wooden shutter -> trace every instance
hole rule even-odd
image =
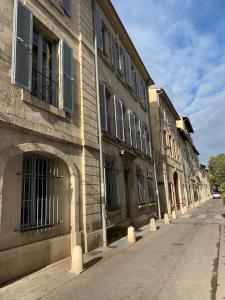
[[[117,70],[119,67],[119,50],[117,38],[115,34],[111,31],[110,32],[110,39],[111,55],[111,63],[115,70]]]
[[[95,27],[97,39],[97,45],[100,50],[103,51],[103,35],[102,20],[101,13],[98,7],[96,7],[96,14]]]
[[[73,75],[73,51],[71,47],[63,40],[61,43],[61,52],[62,56],[61,63],[61,72],[62,78],[61,76],[62,82],[62,101],[63,109],[67,112],[72,113],[73,111],[73,86],[74,82]]]
[[[30,91],[31,91],[32,67],[32,44],[33,22],[33,16],[29,9],[25,6],[21,4],[19,0],[14,0],[14,14],[13,35],[13,39],[12,46],[13,44],[12,65],[12,83],[17,85]]]
[[[126,81],[131,88],[132,86],[132,77],[131,79],[132,75],[131,64],[131,59],[129,54],[127,53],[125,53],[125,73]]]
[[[133,112],[129,112],[129,120],[130,134],[130,138],[131,146],[132,146],[136,148],[137,146],[136,130],[136,118],[134,113]]]
[[[107,131],[108,128],[107,123],[107,106],[106,99],[105,86],[104,82],[100,81],[99,84],[99,91],[100,103],[101,127],[103,130]]]
[[[70,16],[72,15],[72,13],[71,0],[61,0],[61,4],[65,12]]]
[[[121,140],[124,141],[124,128],[123,111],[123,107],[122,102],[115,94],[114,96],[114,105],[115,117],[116,133],[116,137]]]

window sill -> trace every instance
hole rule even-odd
[[[60,109],[37,98],[28,93],[28,94],[25,95],[22,100],[26,103],[32,105],[50,113],[62,118],[66,119],[68,115],[67,115],[65,111],[61,110]]]
[[[107,217],[112,217],[117,215],[121,213],[121,208],[118,208],[118,209],[110,211],[107,211],[106,213]]]
[[[150,208],[156,205],[156,203],[154,202],[151,202],[147,203],[138,205],[137,209],[138,207],[138,210],[142,210],[145,209]]]

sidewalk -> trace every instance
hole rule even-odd
[[[21,299],[26,300],[34,300],[42,298],[57,287],[62,286],[69,282],[78,276],[69,272],[70,268],[71,260],[71,256],[65,259],[52,264],[40,270],[14,282],[5,286],[0,289],[0,300],[19,300]],[[130,247],[127,242],[127,237],[124,237],[110,245],[106,248],[99,248],[89,253],[84,255],[84,266],[85,272],[90,268],[94,268],[109,258],[114,256]],[[136,231],[137,244],[141,238],[141,241],[153,235],[157,238],[157,233],[153,233],[149,231],[149,224]],[[164,225],[163,220],[159,220],[155,222],[159,229],[160,233],[168,229],[169,225]],[[197,210],[197,208],[192,208],[194,209],[189,209],[189,212],[193,212]],[[178,214],[178,218],[182,215]],[[172,223],[176,223],[175,219]]]

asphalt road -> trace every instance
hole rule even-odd
[[[172,300],[212,300],[216,299],[220,300],[225,299],[225,294],[219,299],[216,295],[218,287],[218,275],[219,255],[225,257],[225,253],[220,253],[220,248],[221,241],[225,243],[224,238],[220,240],[224,233],[225,218],[223,214],[224,208],[221,200],[210,200],[200,207],[195,209],[178,219],[172,224],[163,227],[156,233],[147,235],[147,237],[141,239],[134,245],[105,260],[99,262],[83,273],[78,277],[71,280],[64,285],[45,295],[44,299],[80,299],[94,300],[109,299],[125,299]]]

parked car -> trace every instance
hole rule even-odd
[[[213,196],[212,194],[213,199],[221,199],[221,195],[219,193],[215,192],[214,194],[213,192]]]

